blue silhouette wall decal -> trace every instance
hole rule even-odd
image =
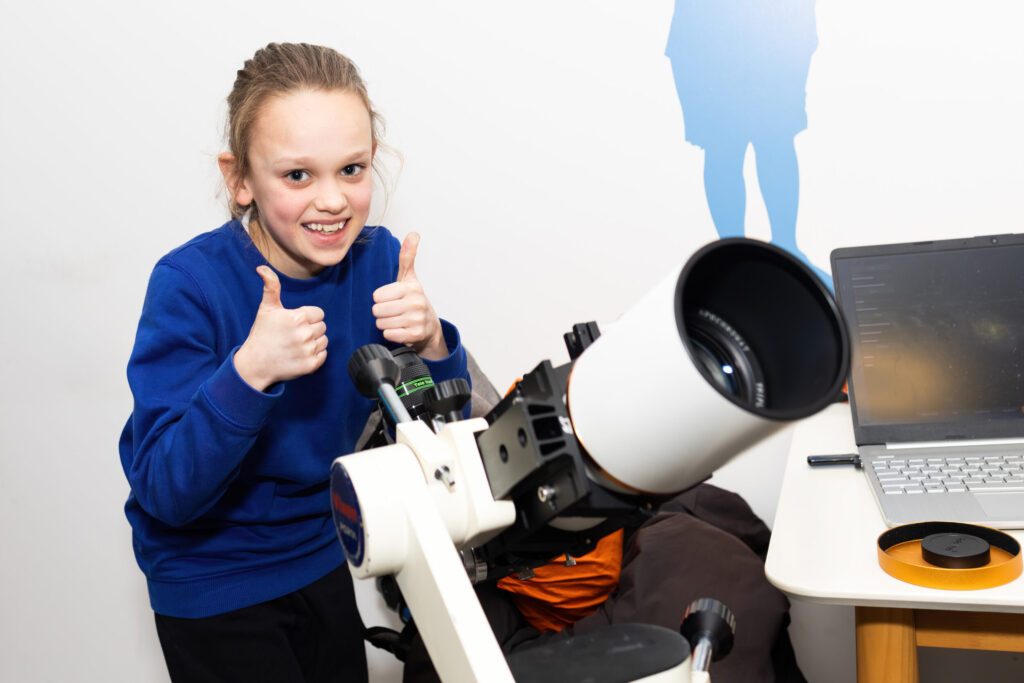
[[[771,226],[772,241],[802,259],[831,287],[831,276],[811,263],[796,245],[797,212],[799,200],[799,173],[794,136],[807,127],[805,88],[810,62],[817,45],[814,0],[675,0],[675,7],[666,48],[684,118],[686,140],[704,150],[704,187],[710,214],[720,237],[743,237],[745,232],[746,189],[742,166],[748,145],[753,145],[759,186]]]

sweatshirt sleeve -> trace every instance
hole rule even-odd
[[[122,463],[136,500],[147,513],[169,525],[181,526],[195,519],[217,502],[240,471],[241,465],[284,387],[280,384],[266,394],[251,388],[236,372],[233,363],[234,349],[218,349],[213,319],[207,300],[191,277],[171,264],[158,264],[151,277],[128,370],[128,378],[134,399],[134,408],[122,442]]]
[[[449,354],[446,358],[438,360],[422,359],[426,365],[434,381],[438,382],[461,377],[467,381],[472,389],[472,384],[468,369],[467,356],[464,348],[461,344],[460,336],[456,327],[446,320],[440,319],[442,331]],[[471,413],[471,405],[468,401],[462,412],[464,417],[468,418]]]

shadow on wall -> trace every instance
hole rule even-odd
[[[719,237],[741,237],[745,235],[746,189],[742,170],[748,145],[753,145],[759,185],[771,228],[772,242],[800,257],[832,288],[831,275],[813,265],[796,244],[796,231],[799,196],[799,168],[793,138],[807,127],[805,87],[811,58],[818,45],[813,0],[676,0],[666,51],[671,62],[676,89],[684,116],[686,141],[703,149],[705,196]]]

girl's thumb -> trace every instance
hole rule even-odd
[[[281,285],[278,277],[272,269],[266,266],[258,266],[257,271],[263,281],[263,295],[260,308],[283,308],[280,298]]]
[[[410,276],[415,279],[414,263],[420,239],[419,233],[413,232],[407,235],[401,247],[399,257],[399,266],[396,281],[401,282]]]

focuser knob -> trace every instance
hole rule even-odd
[[[693,670],[706,671],[708,662],[718,660],[727,655],[732,648],[736,624],[735,617],[729,608],[720,601],[710,598],[701,598],[692,602],[684,612],[680,631],[694,649]]]
[[[462,377],[443,381],[426,390],[424,394],[424,402],[431,414],[438,416],[449,422],[461,420],[461,412],[471,397],[471,390],[468,382]]]
[[[357,349],[350,357],[347,367],[349,375],[360,394],[369,398],[377,398],[380,384],[386,384],[394,388],[401,375],[401,368],[387,348],[378,344],[367,344]]]

